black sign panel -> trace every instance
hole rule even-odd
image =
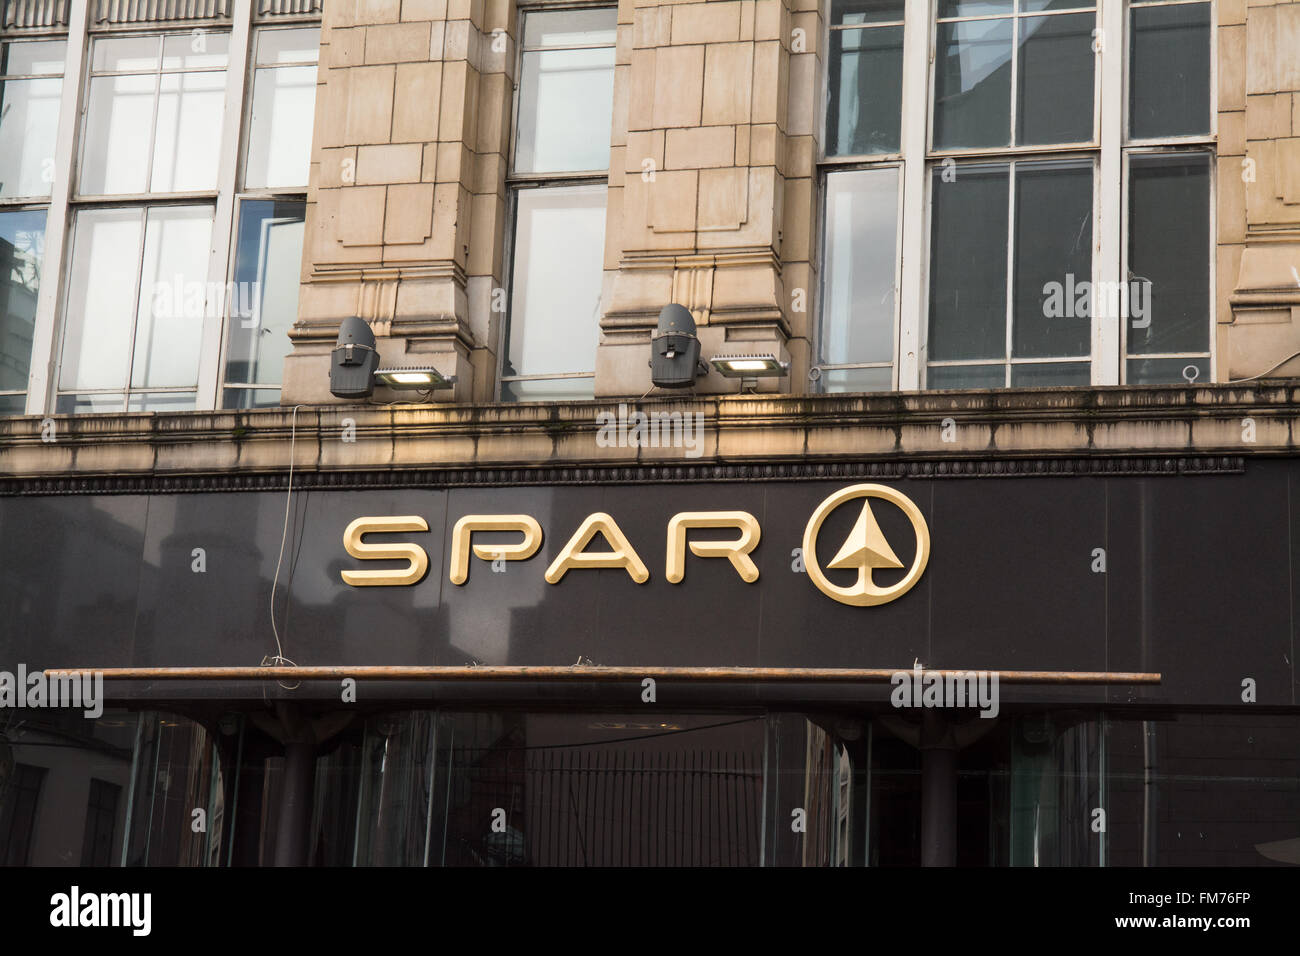
[[[598,664],[909,668],[917,661],[930,668],[1161,672],[1164,682],[1154,688],[1018,689],[1012,699],[1242,706],[1242,681],[1254,680],[1259,705],[1295,704],[1295,616],[1300,593],[1300,541],[1290,516],[1300,514],[1300,471],[1292,461],[1256,462],[1237,476],[982,478],[884,482],[916,504],[930,533],[929,562],[914,587],[892,601],[864,607],[841,604],[814,586],[800,551],[808,521],[823,500],[854,482],[666,484],[294,492],[282,554],[284,492],[34,497],[0,499],[0,666],[252,665],[278,652],[271,621],[271,589],[279,567],[274,615],[283,655],[299,664],[572,664],[582,656]],[[679,512],[747,511],[762,529],[751,555],[760,577],[748,584],[727,559],[686,555],[682,582],[666,581],[667,523]],[[343,548],[344,530],[359,516],[423,517],[430,530],[366,536],[366,542],[413,541],[428,555],[428,574],[410,586],[355,587],[343,582],[341,571],[406,565],[356,559]],[[448,579],[453,525],[464,515],[531,515],[544,532],[538,553],[524,561],[470,559],[468,581],[458,586]],[[598,511],[611,515],[650,573],[642,585],[620,568],[572,569],[553,585],[544,573],[585,519]],[[873,581],[884,588],[901,579],[915,557],[918,536],[902,509],[873,498],[870,511],[901,568],[873,568]],[[815,555],[828,580],[848,588],[858,571],[831,567],[854,533],[861,500],[833,509],[819,532]],[[520,540],[516,532],[479,532],[472,540],[481,547]],[[735,539],[735,529],[691,530],[693,541]]]

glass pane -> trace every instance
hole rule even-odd
[[[898,152],[900,141],[901,94],[903,26],[858,30],[835,31],[831,33],[829,92],[830,101],[827,135],[827,155],[844,155]]]
[[[320,31],[319,27],[294,29],[273,29],[259,30],[257,36],[257,60],[257,65],[291,63],[315,63],[318,58]]]
[[[938,16],[942,18],[964,16],[978,16],[1011,13],[1013,8],[1013,0],[940,0],[938,7]]]
[[[174,714],[141,713],[134,761],[135,779],[131,791],[127,866],[197,866],[214,864],[219,857],[221,826],[210,826],[210,832],[195,832],[191,825],[193,810],[202,807],[209,823],[222,820],[224,787],[211,735],[202,725]]]
[[[549,51],[525,54],[520,85],[515,169],[520,172],[539,172],[605,170],[609,163],[615,50],[611,47],[586,50]]]
[[[124,394],[91,394],[81,395],[69,394],[58,396],[56,403],[56,414],[121,413],[124,409]]]
[[[66,42],[61,40],[56,41],[16,42],[5,44],[3,49],[4,63],[0,73],[11,76],[22,75],[63,75],[66,56]]]
[[[1210,75],[1210,3],[1137,8],[1131,11],[1132,25],[1130,44],[1130,137],[1149,138],[1207,133],[1209,129]]]
[[[962,366],[929,366],[926,387],[930,389],[953,389],[1004,388],[1006,380],[1006,365],[992,365]]]
[[[1093,173],[1091,161],[1017,164],[1014,283],[1013,356],[1020,357],[1080,356],[1089,354],[1091,346],[1092,201]]]
[[[76,215],[65,318],[66,330],[62,353],[60,385],[64,389],[123,388],[127,379],[132,328],[138,285],[142,215],[139,209],[84,209]]]
[[[305,203],[264,201],[241,202],[235,254],[234,285],[228,292],[228,336],[225,375],[226,382],[253,384],[279,384],[285,355],[292,349],[286,332],[297,317],[298,294],[302,262]]]
[[[1087,0],[1021,0],[1020,5],[1021,12],[1032,12],[1077,9],[1094,9],[1096,4]]]
[[[831,23],[837,25],[848,25],[880,22],[903,21],[905,4],[902,0],[832,0]]]
[[[1010,86],[1012,43],[1012,19],[985,20],[938,24],[938,57],[935,70],[934,145],[936,149],[1008,145],[1010,137]]]
[[[225,74],[209,73],[165,74],[161,77],[151,188],[151,192],[181,192],[216,188],[221,142],[221,126],[225,84]]]
[[[1196,358],[1149,359],[1129,359],[1126,363],[1126,383],[1138,385],[1157,384],[1189,384],[1210,382],[1210,360],[1206,357]]]
[[[198,29],[186,34],[167,36],[164,41],[163,60],[163,69],[224,69],[228,63],[229,33]]]
[[[92,71],[99,72],[150,71],[158,70],[161,37],[154,36],[95,39],[93,46]]]
[[[1003,357],[1006,353],[1006,293],[1007,241],[1004,223],[1009,200],[1008,167],[1004,165],[956,166],[953,182],[943,182],[944,168],[935,167],[932,179],[932,222],[931,226],[929,358],[939,360]]]
[[[258,69],[255,74],[245,182],[246,188],[306,187],[308,179],[312,141],[317,68],[313,66]]]
[[[613,45],[616,40],[617,10],[611,7],[604,9],[529,13],[525,19],[524,44],[526,48],[587,45]]]
[[[0,83],[0,197],[44,197],[50,194],[54,171],[54,159],[62,84],[62,78],[13,80]]]
[[[257,389],[239,388],[226,388],[224,391],[222,409],[242,409],[278,407],[280,403],[280,390],[276,388],[261,388]]]
[[[140,295],[131,382],[132,387],[194,386],[197,382],[200,343],[205,310],[215,310],[215,290],[209,290],[206,278],[214,210],[208,206],[155,207],[148,211]]]
[[[567,378],[565,379],[509,381],[501,382],[502,401],[530,402],[551,401],[588,401],[594,399],[594,378]]]
[[[0,213],[0,390],[23,390],[27,388],[37,302],[40,286],[46,212],[42,210],[21,210]]]
[[[819,390],[826,393],[891,391],[893,387],[892,368],[868,368],[866,369],[822,369],[817,386]]]
[[[1091,383],[1089,363],[1046,363],[1042,364],[1012,364],[1011,369],[1011,387],[1087,386]]]
[[[894,349],[898,169],[890,168],[832,174],[826,180],[826,208],[825,267],[819,364],[842,364],[892,362]]]
[[[507,354],[503,375],[508,376],[594,371],[601,309],[606,193],[604,185],[522,190],[518,193]]]
[[[142,193],[147,191],[149,162],[156,79],[154,75],[93,78],[90,82],[79,190],[82,195],[99,195],[119,193]]]
[[[1021,47],[1018,79],[1017,142],[1021,144],[1040,144],[1091,141],[1093,136],[1094,53],[1092,49],[1092,32],[1096,24],[1095,14],[1088,14],[1023,18],[1018,21]]]
[[[1209,352],[1210,304],[1209,162],[1207,154],[1133,156],[1130,161],[1129,204],[1129,271],[1133,279],[1149,281],[1145,316],[1131,304],[1127,343],[1128,354]]]
[[[0,415],[5,416],[12,416],[23,415],[25,412],[26,396],[21,394],[16,395],[0,395]]]
[[[169,412],[192,411],[196,406],[196,394],[192,392],[180,393],[167,392],[163,393],[134,393],[129,396],[127,412]]]

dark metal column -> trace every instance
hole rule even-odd
[[[310,827],[313,801],[316,746],[309,724],[289,705],[277,704],[277,712],[285,731],[285,771],[277,819],[275,853],[275,866],[304,866],[308,864]]]
[[[927,709],[922,712],[921,744],[922,772],[922,832],[921,863],[925,867],[954,866],[956,862],[956,820],[957,746],[949,721],[941,710]]]

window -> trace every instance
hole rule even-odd
[[[41,285],[47,205],[54,176],[57,133],[67,42],[60,40],[35,40],[0,43],[0,416],[24,413]]]
[[[225,357],[221,405],[224,409],[278,406],[284,357],[292,350],[287,331],[296,320],[310,161],[320,27],[261,28],[255,31],[254,66],[241,191],[238,200],[225,326]]]
[[[513,222],[511,286],[502,362],[501,399],[507,401],[592,399],[603,273],[605,218],[612,108],[616,14],[615,8],[525,12],[510,182]]]
[[[823,174],[824,239],[815,378],[821,391],[1166,383],[1211,379],[1211,185],[1210,4],[1205,0],[1097,0],[939,0],[933,5],[870,0],[832,0]],[[1127,35],[1107,43],[1105,24],[1125,24]]]
[[[0,130],[0,198],[48,198],[53,177],[53,167],[66,47],[65,41],[8,42],[0,46]]]
[[[282,25],[255,13],[259,21],[225,28],[126,34],[93,26],[83,49],[72,52],[88,69],[75,156],[42,158],[58,151],[56,124],[65,41],[6,45],[4,62],[22,70],[20,83],[56,83],[12,95],[28,105],[39,92],[57,105],[46,125],[23,134],[22,149],[4,150],[0,169],[23,181],[44,183],[41,195],[50,195],[51,168],[71,181],[71,189],[48,200],[69,224],[55,260],[62,278],[61,303],[42,312],[40,279],[45,209],[0,210],[0,253],[5,254],[0,292],[0,413],[46,410],[24,396],[42,321],[50,323],[57,367],[55,412],[74,413],[259,407],[278,404],[282,361],[291,348],[287,335],[297,313],[320,29],[300,16]],[[8,145],[8,126],[0,127],[0,143]],[[0,186],[0,204],[10,194]]]

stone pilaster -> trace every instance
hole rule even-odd
[[[676,301],[693,311],[706,357],[726,352],[772,353],[789,360],[792,336],[804,371],[807,359],[805,313],[793,313],[790,279],[810,285],[813,133],[819,74],[812,64],[821,30],[812,31],[813,11],[799,46],[805,52],[792,58],[792,5],[814,0],[710,0],[684,3],[626,0],[620,3],[606,264],[606,293],[596,377],[596,395],[640,394],[649,389],[649,339],[661,306]],[[699,383],[699,392],[735,392],[737,383],[712,373]],[[763,391],[790,391],[790,379],[763,381]],[[795,108],[788,99],[796,89],[801,100]],[[799,305],[811,309],[806,288]]]
[[[1219,91],[1217,304],[1219,379],[1230,380],[1261,374],[1300,349],[1300,18],[1300,3],[1263,0],[1220,0],[1219,9]],[[1271,376],[1300,375],[1300,357],[1284,362]]]
[[[454,392],[438,392],[437,399],[482,400],[490,397],[499,331],[491,290],[503,286],[504,175],[514,55],[513,4],[506,0],[334,0],[325,9],[299,318],[290,334],[295,349],[286,362],[283,402],[329,402],[328,362],[340,320],[358,314],[372,324],[384,365],[430,365],[458,380]]]

